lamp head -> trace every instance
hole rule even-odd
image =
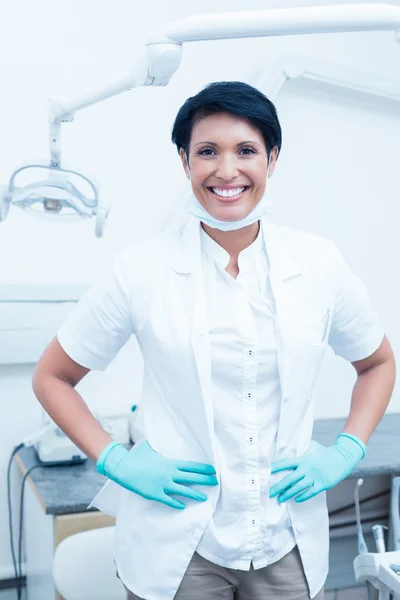
[[[14,171],[7,186],[0,190],[0,221],[6,218],[10,205],[13,204],[25,210],[34,216],[41,218],[56,220],[63,222],[91,218],[96,216],[96,237],[102,237],[104,225],[109,212],[109,207],[99,207],[99,199],[96,185],[87,177],[74,170],[62,168],[59,164],[55,165],[36,161],[29,163],[25,163]],[[47,173],[47,179],[37,179],[37,169]],[[17,187],[16,182],[23,174],[28,181]]]

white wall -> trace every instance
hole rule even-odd
[[[63,127],[63,162],[97,178],[102,196],[113,204],[103,239],[94,238],[94,221],[63,225],[35,219],[14,207],[0,229],[0,283],[89,282],[96,278],[110,261],[112,254],[129,240],[150,234],[182,212],[181,199],[187,185],[175,147],[170,143],[170,132],[176,112],[187,97],[198,92],[206,83],[219,80],[242,80],[257,86],[263,71],[279,52],[301,54],[397,77],[400,49],[391,33],[364,33],[221,41],[186,44],[180,69],[166,88],[144,88],[128,92],[78,113],[74,122]],[[278,222],[332,237],[338,243],[349,263],[366,283],[396,353],[400,342],[400,327],[396,318],[399,292],[397,283],[396,259],[399,254],[398,223],[397,172],[395,140],[399,139],[399,107],[378,105],[315,85],[291,83],[283,89],[276,102],[283,129],[283,149],[271,187],[275,200],[271,216]],[[22,0],[4,0],[0,5],[0,66],[2,89],[0,100],[0,183],[6,183],[15,166],[30,158],[47,158],[47,98],[72,99],[128,71],[152,30],[173,19],[201,12],[239,11],[244,9],[242,0],[204,1],[196,8],[185,0],[137,4],[127,0],[108,2],[104,0],[69,1],[68,5],[42,0],[30,4]],[[30,389],[31,365],[0,367],[0,391],[3,413],[0,423],[0,472],[5,476],[6,461],[14,445],[41,423],[41,413]],[[130,342],[105,373],[91,373],[79,386],[90,407],[102,414],[127,411],[140,392],[141,364],[134,341]],[[354,370],[344,362],[329,355],[321,378],[317,416],[345,416],[348,411]],[[6,523],[6,495],[4,485],[0,500],[0,577],[11,574]],[[304,5],[302,0],[248,0],[247,10]],[[389,411],[400,410],[400,401],[396,391]]]

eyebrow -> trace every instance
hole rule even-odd
[[[203,141],[194,145],[194,147],[201,144],[206,144],[217,147],[219,145],[215,143],[210,141]],[[242,145],[251,143],[252,144],[259,145],[258,142],[250,140],[248,141],[241,142],[236,145],[236,147],[238,147]]]

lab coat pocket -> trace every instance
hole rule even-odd
[[[315,348],[322,347],[326,346],[328,340],[329,334],[331,312],[329,308],[324,314],[322,318],[307,323],[307,338],[309,343],[311,347]]]
[[[316,321],[307,323],[307,337],[308,369],[308,378],[306,388],[306,394],[310,399],[313,395],[314,391],[328,344],[329,333],[331,320],[331,311],[327,310],[322,318],[321,318]]]

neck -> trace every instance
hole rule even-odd
[[[206,233],[223,248],[227,251],[232,259],[237,259],[240,252],[252,244],[258,236],[260,226],[259,221],[234,231],[223,231],[210,227],[202,222],[201,225]]]

